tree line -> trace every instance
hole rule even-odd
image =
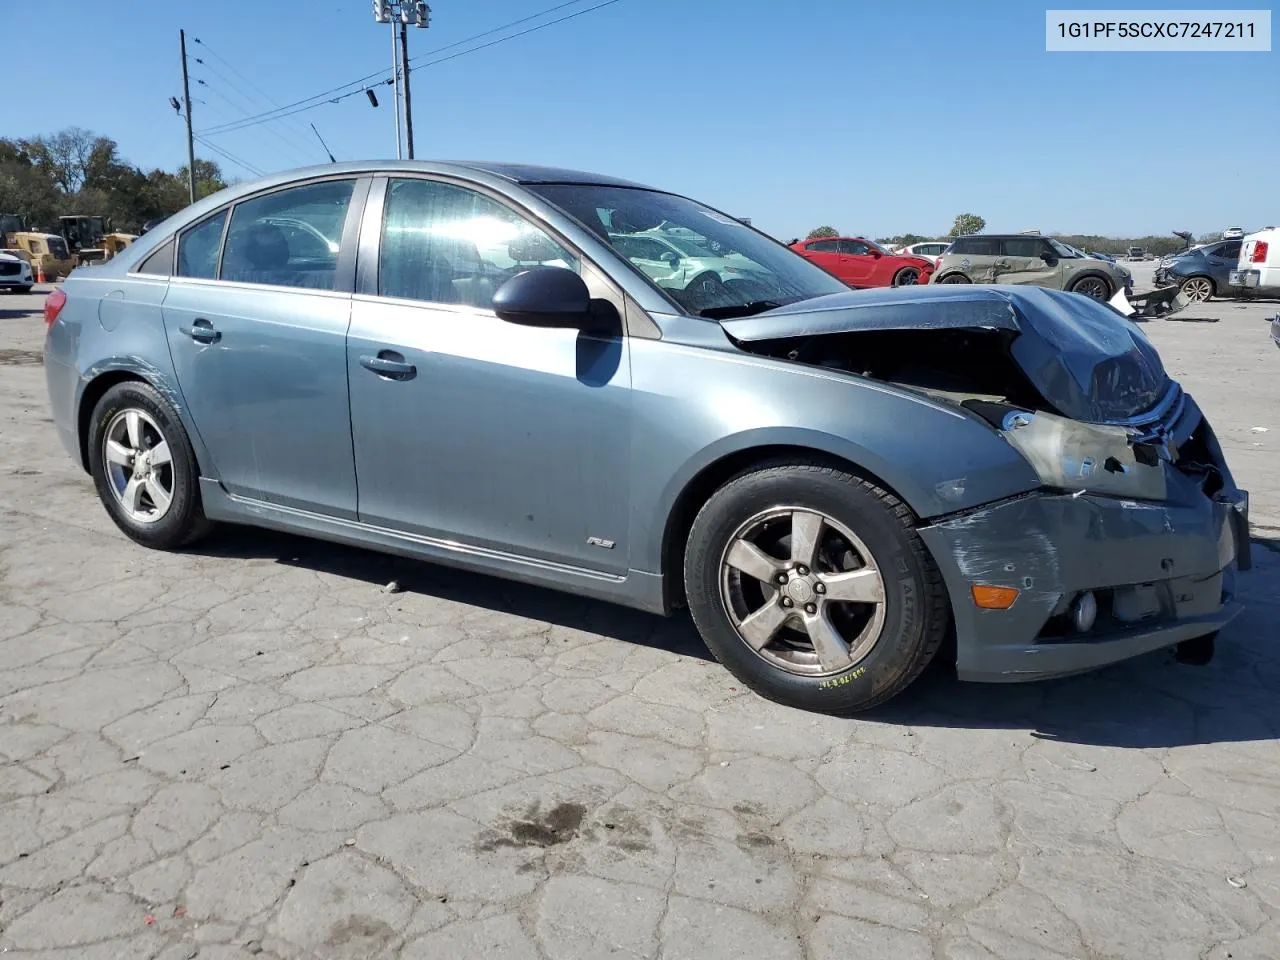
[[[1159,257],[1178,252],[1186,247],[1187,241],[1171,232],[1168,236],[1150,235],[1128,238],[1052,233],[1046,234],[1064,243],[1090,253],[1099,252],[1115,255],[1124,255],[1130,247],[1140,247]],[[926,241],[948,242],[959,236],[981,233],[987,224],[982,217],[971,213],[964,213],[956,216],[949,234],[932,236],[909,233],[875,239],[878,243],[888,246],[903,246]],[[839,232],[829,224],[814,229],[808,235],[809,239],[841,236]],[[1221,239],[1221,233],[1203,234],[1196,239],[1196,243],[1208,243]]]
[[[172,172],[156,168],[147,172],[121,157],[115,140],[74,126],[53,134],[22,138],[0,138],[0,213],[24,216],[32,229],[56,233],[59,215],[107,216],[116,230],[137,233],[147,221],[173,214],[189,204],[188,170],[185,165]],[[197,199],[228,185],[217,163],[199,158],[195,162]]]

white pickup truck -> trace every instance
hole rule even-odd
[[[1229,273],[1228,286],[1242,288],[1255,295],[1280,296],[1280,230],[1275,227],[1267,227],[1243,237],[1237,268]]]

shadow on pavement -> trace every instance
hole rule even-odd
[[[1063,742],[1137,749],[1228,742],[1269,741],[1280,735],[1280,586],[1280,539],[1253,539],[1254,570],[1241,576],[1238,590],[1247,608],[1217,641],[1215,657],[1207,666],[1176,664],[1172,650],[1161,651],[1095,672],[1058,680],[1011,684],[959,683],[947,650],[909,689],[889,703],[849,721],[946,728],[1030,730],[1035,737]],[[711,659],[685,613],[666,619],[618,606],[428,563],[271,531],[227,527],[192,552],[231,559],[261,558],[365,582],[377,590],[394,580],[403,591],[543,621],[704,660]]]
[[[237,559],[270,558],[280,563],[365,582],[378,591],[394,580],[403,591],[599,634],[630,643],[655,647],[683,656],[712,660],[686,615],[663,618],[613,604],[440,565],[294,535],[246,527],[224,527],[190,551],[202,555]]]

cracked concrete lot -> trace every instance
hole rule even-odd
[[[62,452],[47,416],[37,296],[0,298],[0,947],[11,956],[87,960],[282,958],[872,958],[958,960],[1061,958],[1273,958],[1280,954],[1280,653],[1280,562],[1265,526],[1280,513],[1280,360],[1263,323],[1280,305],[1202,304],[1187,315],[1222,317],[1220,324],[1148,323],[1150,335],[1214,421],[1259,520],[1255,570],[1241,578],[1248,610],[1222,637],[1209,667],[1179,666],[1165,652],[1085,677],[1034,685],[963,686],[936,669],[898,701],[855,721],[809,715],[763,702],[705,657],[686,619],[665,621],[561,595],[297,538],[229,529],[189,553],[165,555],[134,546],[110,524],[86,476]]]

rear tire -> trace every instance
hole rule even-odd
[[[189,544],[205,535],[213,527],[203,514],[198,485],[199,473],[191,443],[175,411],[156,389],[144,382],[128,381],[111,386],[95,406],[90,422],[87,448],[91,473],[100,498],[115,524],[134,541],[155,549],[170,550]]]
[[[685,590],[692,618],[711,653],[744,684],[766,698],[800,709],[840,714],[865,710],[891,699],[913,682],[935,656],[948,627],[948,600],[938,569],[916,532],[914,513],[893,494],[845,471],[803,460],[785,460],[750,468],[718,489],[696,515],[684,557]]]

